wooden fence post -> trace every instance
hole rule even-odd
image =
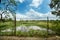
[[[16,14],[15,12],[14,19],[14,36],[16,36]]]
[[[49,18],[47,16],[47,33],[46,40],[48,40],[49,32]]]

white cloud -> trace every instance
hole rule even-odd
[[[23,3],[25,1],[23,0],[17,0],[21,3]]]
[[[22,20],[46,20],[48,16],[50,20],[54,20],[53,19],[55,20],[56,19],[56,15],[52,15],[51,12],[45,13],[45,14],[34,11],[36,10],[30,9],[30,11],[29,11],[25,14],[17,13],[16,15],[16,19],[17,21]],[[11,13],[8,11],[10,16],[10,18],[14,19]],[[3,13],[3,19],[5,15]]]
[[[49,13],[42,14],[42,16],[41,16],[43,20],[45,19],[46,21],[48,16],[49,20],[56,20],[56,15],[51,14],[51,12],[47,12]]]
[[[25,14],[24,15],[19,13],[19,14],[16,15],[17,19],[18,20],[22,19],[27,20],[46,20],[47,18],[48,16],[50,20],[51,20],[55,19],[54,20],[56,19],[56,15],[52,15],[51,12],[45,13],[46,14],[40,13],[39,13],[33,10],[33,9],[29,9],[31,10]]]
[[[42,16],[41,15],[41,14],[37,12],[32,9],[30,9],[30,11],[25,14],[31,18],[34,18]]]
[[[26,13],[28,17],[29,16],[32,20],[34,18],[35,19],[44,20],[48,19],[46,18],[49,17],[49,19],[54,20],[52,19],[56,19],[56,15],[51,14],[51,12],[45,13],[46,14],[40,13],[39,13],[35,11],[32,9],[30,9],[30,11]]]
[[[17,12],[16,17],[17,22],[18,20],[22,20],[30,17],[27,16],[19,13],[18,14]]]
[[[30,9],[31,10],[25,13],[27,14],[16,13],[16,18],[17,22],[19,20],[46,20],[48,16],[50,20],[52,20],[55,19],[53,20],[58,19],[55,17],[57,16],[50,13],[52,12],[45,13],[45,14],[34,11],[36,10]],[[14,19],[11,13],[8,11],[8,12],[10,16],[10,18]],[[5,17],[4,13],[3,15],[3,19]],[[0,10],[0,12],[1,12],[1,11]]]
[[[33,6],[37,8],[41,3],[42,5],[43,0],[33,0],[31,4],[29,5],[32,6]]]

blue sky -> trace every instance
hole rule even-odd
[[[40,4],[39,3],[37,4],[38,5],[38,7],[35,6],[30,6],[30,4],[32,4],[32,2],[33,0],[24,0],[22,3],[20,2],[19,5],[17,6],[18,8],[17,8],[18,9],[17,12],[20,12],[21,14],[23,14],[27,12],[32,8],[34,10],[40,13],[46,13],[49,12],[51,10],[49,6],[50,0],[42,0]],[[40,1],[40,0],[37,0]],[[35,2],[35,3],[37,3]],[[39,5],[38,4],[39,4]]]
[[[18,9],[15,11],[16,12],[16,18],[17,18],[17,20],[29,18],[28,19],[44,19],[44,21],[48,15],[48,17],[53,17],[52,19],[56,19],[56,15],[51,14],[51,9],[50,9],[49,4],[50,4],[51,0],[16,0],[17,3],[17,7],[16,8]],[[4,6],[0,4],[0,7],[4,8],[5,6]],[[10,8],[15,9],[14,7],[10,6]],[[42,18],[41,18],[42,17]],[[55,17],[55,18],[54,17]],[[51,18],[50,19],[51,19]]]
[[[49,5],[51,1],[52,0],[17,0],[21,3],[18,3],[17,9],[18,7],[17,13],[16,17],[17,15],[17,19],[29,18],[28,19],[30,18],[31,19],[45,19],[44,20],[48,17],[46,16],[50,17],[50,19],[56,19],[56,15],[51,14],[51,10],[49,6]],[[54,18],[51,18],[52,16]],[[43,18],[41,18],[41,17],[42,17]]]

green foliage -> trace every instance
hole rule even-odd
[[[15,27],[14,26],[13,21],[7,21],[3,22],[0,22],[0,30],[4,30],[7,29]]]
[[[23,24],[23,25],[28,26],[32,26],[30,25],[35,26],[39,26],[45,28],[47,28],[47,24],[48,26],[49,24],[49,29],[53,30],[53,31],[58,34],[55,35],[60,35],[60,20],[50,20],[49,23],[48,25],[47,22],[45,21],[31,21],[25,22],[27,21],[21,21],[18,23],[16,23],[20,25]],[[31,35],[30,36],[34,35],[31,33],[30,33]],[[55,33],[50,34],[53,35]],[[31,32],[33,32],[32,29]],[[20,23],[21,23],[21,24],[20,24]]]
[[[13,32],[0,32],[0,36],[12,36],[13,34]]]
[[[11,1],[7,0],[5,1],[5,0],[2,0],[2,3],[1,4],[5,6],[5,8],[2,7],[0,7],[0,11],[2,11],[2,13],[0,14],[1,17],[2,17],[1,19],[4,18],[2,17],[3,16],[3,13],[5,15],[5,18],[7,18],[10,17],[10,14],[9,13],[11,13],[13,17],[13,14],[15,14],[15,11],[11,11],[14,10],[12,7],[9,7],[13,5],[13,7],[16,7],[17,5],[16,5],[16,1],[15,0],[10,0]],[[10,10],[10,9],[12,9]],[[14,12],[12,13],[12,12]],[[16,9],[16,8],[15,8]],[[8,12],[9,11],[9,12]],[[2,15],[2,16],[1,16]]]
[[[47,33],[46,31],[35,30],[31,30],[27,32],[17,31],[16,34],[17,36],[24,37],[46,37]]]
[[[16,35],[22,37],[27,37],[28,33],[27,35],[27,32],[18,31],[17,30]]]
[[[15,0],[10,0],[10,2],[16,6],[16,4]]]
[[[53,13],[51,14],[55,14],[56,16],[60,16],[60,9],[59,11],[60,7],[60,0],[51,0],[50,7],[51,8],[56,10],[51,12]]]
[[[57,34],[55,35],[60,35],[60,20],[57,20],[52,22],[52,26],[51,29]]]
[[[47,35],[47,31],[44,31],[40,30],[42,31],[38,30],[32,30],[31,28],[31,30],[27,32],[23,32],[19,30],[20,31],[16,31],[16,35],[21,37],[25,36],[23,37],[46,37]],[[23,24],[24,25],[28,27],[31,26],[39,26],[45,28],[47,28],[47,22],[45,21],[17,21],[16,25],[17,23],[17,27]],[[60,20],[50,20],[49,23],[49,29],[53,30],[56,34],[56,35],[60,35]],[[14,26],[14,22],[12,21],[5,21],[7,22],[2,23],[4,22],[0,22],[0,26],[1,30],[4,29],[2,30],[8,29],[12,29],[13,31]],[[4,34],[9,35],[7,34],[12,35],[13,32],[6,32],[8,33],[3,32],[2,34],[6,33]],[[51,34],[49,33],[48,32],[49,36],[53,35],[53,33]]]

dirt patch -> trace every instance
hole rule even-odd
[[[35,37],[23,37],[11,36],[0,36],[0,40],[47,40],[45,39],[50,40],[60,40],[60,37],[51,37],[47,38]]]

